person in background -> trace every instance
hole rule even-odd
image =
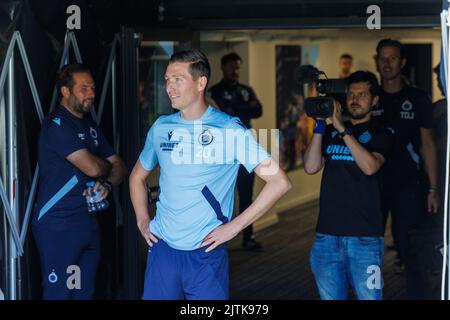
[[[433,126],[433,107],[428,94],[420,89],[409,85],[403,81],[402,69],[406,63],[405,47],[397,40],[388,39],[379,40],[376,50],[376,66],[381,78],[381,86],[379,103],[374,113],[374,117],[395,131],[395,142],[393,152],[383,169],[383,191],[384,215],[386,219],[391,212],[394,243],[398,253],[398,258],[396,262],[397,270],[405,269],[406,275],[407,294],[410,299],[423,299],[427,280],[422,266],[427,258],[422,245],[413,237],[413,233],[424,228],[429,220],[430,216],[438,212],[439,201],[438,176],[438,158]]]
[[[341,55],[339,61],[339,72],[338,77],[342,79],[345,78],[346,78],[351,74],[351,70],[353,65],[353,58],[350,54],[346,53],[345,53]]]
[[[93,299],[100,254],[100,231],[95,213],[89,212],[85,196],[91,195],[93,191],[99,192],[103,200],[111,191],[113,186],[119,185],[123,180],[126,170],[123,162],[107,141],[100,127],[86,116],[93,106],[95,95],[95,84],[88,68],[79,64],[71,64],[62,67],[58,74],[57,85],[60,96],[60,104],[43,122],[39,138],[38,153],[38,162],[40,170],[39,186],[32,225],[32,229],[40,257],[42,275],[43,299],[59,300],[86,299]],[[79,278],[69,281],[69,277],[78,271]],[[92,188],[85,186],[88,182],[96,185]]]

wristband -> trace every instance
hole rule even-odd
[[[325,132],[326,126],[326,121],[324,120],[317,120],[316,118],[314,126],[313,133],[322,134],[326,133]]]
[[[352,134],[350,130],[346,128],[341,132],[338,132],[338,136],[342,139],[345,137],[343,136],[350,135]]]

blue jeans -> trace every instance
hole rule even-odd
[[[316,237],[311,251],[310,260],[312,270],[322,300],[346,300],[348,296],[348,284],[350,283],[358,300],[382,300],[383,277],[382,274],[383,267],[384,241],[383,237],[357,237],[335,236],[326,234],[316,233]]]

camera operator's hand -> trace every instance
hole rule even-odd
[[[334,106],[334,110],[332,118],[332,123],[335,129],[339,132],[343,132],[345,129],[345,127],[342,118],[342,109],[341,105],[338,101],[334,100],[333,99]]]

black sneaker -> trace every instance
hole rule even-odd
[[[261,251],[263,248],[261,244],[253,239],[249,239],[251,240],[244,241],[242,245],[243,249],[247,251]]]

